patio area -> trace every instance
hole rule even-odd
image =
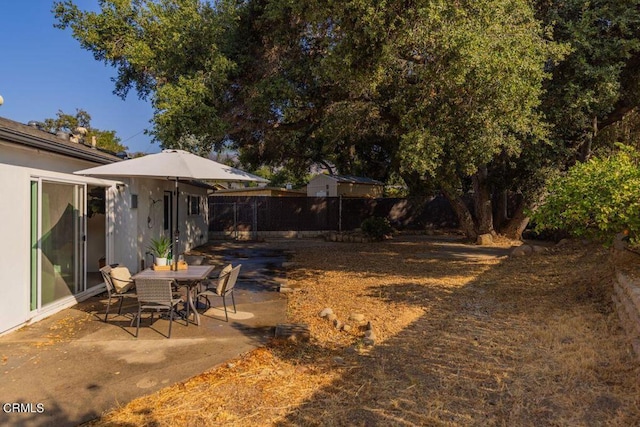
[[[3,405],[21,403],[19,411],[5,408],[0,414],[0,425],[56,426],[77,425],[97,417],[105,410],[208,370],[236,356],[262,345],[272,336],[274,325],[286,321],[286,298],[278,292],[278,277],[285,274],[280,267],[287,257],[283,250],[265,249],[258,244],[244,243],[221,243],[202,250],[213,251],[223,263],[216,266],[216,272],[227,262],[243,265],[235,292],[237,311],[229,310],[229,322],[225,322],[221,298],[212,299],[213,307],[208,310],[200,310],[200,326],[174,320],[171,338],[167,340],[168,320],[155,318],[151,326],[147,317],[143,317],[139,337],[135,338],[135,326],[130,326],[133,313],[137,311],[136,300],[125,301],[122,315],[118,316],[116,307],[105,324],[106,294],[101,294],[34,324],[0,337],[0,363],[2,378],[0,389]]]

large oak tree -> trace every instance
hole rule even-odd
[[[155,109],[153,134],[164,146],[181,147],[204,153],[226,144],[238,149],[245,164],[283,166],[301,177],[313,163],[323,164],[336,172],[360,174],[383,180],[400,175],[416,196],[442,190],[457,211],[462,228],[469,237],[498,230],[517,236],[526,222],[524,206],[533,204],[548,169],[562,168],[593,135],[593,117],[614,121],[615,113],[636,104],[626,87],[633,85],[631,64],[637,54],[632,24],[639,13],[635,0],[624,1],[627,11],[610,1],[591,2],[539,0],[534,11],[527,0],[318,1],[262,0],[204,2],[196,0],[104,0],[98,13],[81,11],[70,1],[56,3],[55,10],[60,28],[71,27],[81,46],[118,70],[115,92],[123,97],[132,88],[142,97],[149,97]],[[521,194],[519,205],[507,215],[505,194]],[[581,67],[596,52],[587,79]],[[600,88],[597,81],[608,69],[613,75]],[[473,207],[462,199],[472,193]],[[595,35],[607,37],[606,41],[589,40]]]

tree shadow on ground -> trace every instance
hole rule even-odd
[[[317,391],[301,405],[291,410],[277,425],[351,425],[374,426],[405,425],[545,425],[633,425],[640,417],[636,397],[640,390],[634,379],[640,372],[637,361],[624,348],[628,344],[611,313],[605,274],[595,274],[603,260],[582,252],[571,258],[554,259],[553,253],[535,258],[511,259],[483,272],[466,285],[453,290],[403,282],[368,287],[368,295],[381,301],[415,305],[425,309],[425,314],[396,335],[362,352],[347,348],[333,350],[323,347],[310,350],[330,357],[338,355],[345,361],[328,368],[342,372],[339,379]],[[295,346],[274,347],[280,357],[303,364]],[[578,263],[575,276],[567,277],[557,263]],[[518,277],[508,277],[516,271],[522,272]]]

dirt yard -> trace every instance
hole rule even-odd
[[[640,424],[640,366],[619,325],[611,303],[612,272],[605,249],[575,243],[525,257],[470,256],[438,246],[434,241],[413,237],[372,244],[314,242],[296,247],[288,277],[289,285],[301,289],[289,295],[290,322],[309,325],[311,341],[278,341],[194,378],[118,408],[91,425],[289,426],[310,425],[335,426],[482,425],[541,425],[628,426]],[[318,314],[330,307],[339,321],[351,327],[347,332]]]

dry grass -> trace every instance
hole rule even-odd
[[[610,298],[612,271],[607,262],[607,253],[597,248],[581,246],[565,247],[525,258],[479,260],[455,260],[432,257],[434,249],[428,242],[396,240],[378,244],[325,244],[297,249],[289,281],[303,289],[289,297],[290,321],[310,325],[311,343],[275,342],[216,369],[118,408],[92,424],[99,425],[219,425],[234,426],[257,425],[372,425],[637,425],[640,418],[640,365],[634,357],[611,309]],[[348,332],[338,330],[317,314],[330,306],[343,322],[354,312],[364,314],[376,333],[376,346],[364,346],[361,327]]]

